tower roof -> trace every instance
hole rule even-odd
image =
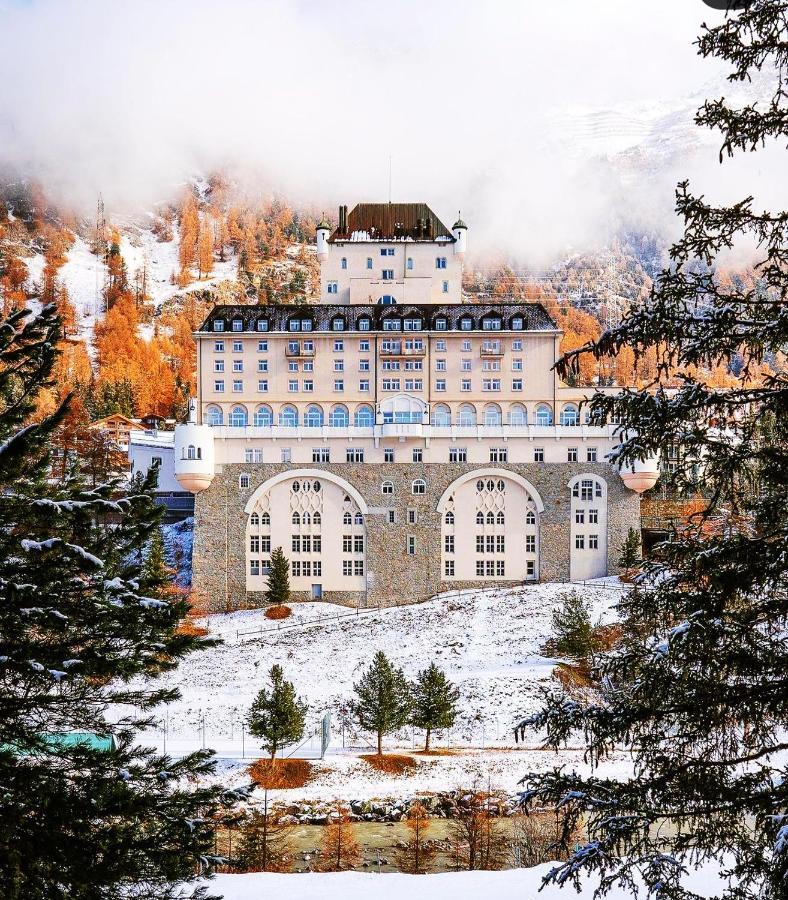
[[[341,241],[376,241],[404,240],[453,243],[455,239],[451,232],[426,203],[359,203],[351,210],[347,217],[347,224],[344,231],[336,229],[329,239],[330,242]]]
[[[331,230],[331,226],[327,219],[323,216],[316,226],[316,230],[320,230],[322,229],[330,231]]]

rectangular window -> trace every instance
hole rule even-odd
[[[259,559],[250,559],[250,576],[260,576],[260,563]]]
[[[522,340],[518,339],[512,341],[512,350],[516,352],[522,351],[523,345]]]
[[[599,537],[595,534],[591,534],[589,537],[589,549],[595,550],[599,548]]]
[[[463,352],[467,352],[471,351],[471,341],[468,339],[464,339],[462,342],[462,350]]]
[[[436,350],[441,352],[446,350],[447,345],[445,339],[436,339]]]
[[[496,568],[496,577],[505,577],[505,560],[496,560],[495,564]]]
[[[239,332],[243,331],[243,321],[239,319],[233,319],[232,322],[232,332]]]
[[[388,510],[387,519],[389,524],[395,524],[396,519],[395,510],[392,509]]]
[[[268,380],[258,380],[258,392],[268,392]]]
[[[332,294],[338,294],[338,281],[329,281],[327,284],[327,293]],[[294,323],[291,320],[291,331]]]
[[[526,573],[527,577],[531,578],[535,577],[535,561],[529,559],[526,563]]]
[[[341,268],[343,269],[347,269],[348,265],[347,260],[348,259],[343,257],[341,260]]]
[[[495,560],[485,560],[485,574],[488,576],[493,576],[495,573]]]
[[[369,256],[366,261],[366,268],[368,269],[372,269],[373,267],[373,259]]]
[[[444,553],[455,553],[455,539],[454,535],[445,535],[444,540]]]
[[[423,462],[423,448],[414,448],[412,452],[412,461],[415,463],[419,463]]]
[[[291,541],[291,551],[294,553],[300,553],[301,549],[301,540],[300,535],[293,535]]]
[[[506,463],[508,460],[508,448],[490,448],[489,454],[490,458],[490,462],[501,463]]]
[[[484,535],[476,535],[476,553],[484,554],[485,550]]]
[[[528,553],[536,553],[536,539],[535,535],[525,535],[525,551]]]
[[[224,352],[225,347],[224,344],[224,340],[216,340],[214,343],[214,352]]]
[[[370,359],[359,359],[359,371],[366,372],[370,371]]]
[[[436,359],[436,371],[445,372],[447,369],[446,358]]]
[[[369,352],[370,348],[370,341],[367,339],[363,339],[359,341],[359,352]]]
[[[501,370],[501,365],[500,360],[490,360],[484,359],[482,366],[483,371],[496,371],[496,372]]]
[[[395,360],[384,360],[382,363],[382,371],[400,371],[400,362]]]
[[[299,363],[296,361],[290,361],[288,364],[288,371],[293,373],[299,371]]]
[[[258,372],[268,372],[268,360],[258,360],[257,368]]]
[[[233,360],[233,372],[240,373],[244,371],[243,360]]]
[[[415,555],[416,549],[416,540],[415,536],[409,535],[407,538],[407,542],[406,546],[408,555]]]
[[[264,553],[271,553],[271,535],[263,535],[261,538],[261,551]]]
[[[213,332],[224,332],[224,322],[220,320],[215,320],[213,323]]]
[[[322,552],[322,537],[318,535],[312,537],[312,545],[314,553],[318,553]]]
[[[351,463],[364,463],[364,448],[346,448],[346,462]]]
[[[237,353],[238,352],[243,352],[243,345],[242,341],[236,340],[233,343],[233,352]]]
[[[382,269],[381,279],[385,281],[390,281],[394,279],[394,270],[390,269]]]
[[[455,564],[454,560],[446,560],[444,564],[444,572],[445,576],[453,577],[455,574]]]
[[[369,380],[359,380],[359,392],[370,392],[370,384]]]
[[[343,535],[343,553],[351,553],[352,549],[353,535]]]
[[[389,463],[394,463],[394,448],[384,448],[384,462]]]
[[[461,379],[461,391],[466,392],[471,392],[471,379]]]
[[[482,577],[484,576],[484,560],[476,560],[476,575]]]
[[[500,554],[505,552],[505,535],[496,535],[496,553]]]
[[[588,462],[597,462],[597,447],[588,447],[586,455]]]
[[[314,349],[314,341],[310,339],[311,340],[304,340],[303,344],[304,352],[307,353],[311,353]],[[305,326],[308,323],[304,323]]]
[[[412,524],[412,525],[417,523],[417,510],[410,508],[407,511],[407,516],[408,524]]]
[[[418,318],[406,318],[404,322],[404,331],[420,331],[422,328],[422,319]]]
[[[423,391],[423,379],[405,379],[405,391]]]
[[[576,535],[575,542],[575,549],[585,549],[585,542],[584,535]]]
[[[442,283],[442,292],[444,293],[448,293],[449,291],[449,283],[446,279]]]
[[[388,256],[393,257],[395,254],[394,248],[381,248],[380,253],[382,257]]]
[[[411,360],[405,360],[405,369],[408,371],[423,371],[423,360]]]
[[[544,462],[544,448],[534,448],[534,462]]]
[[[523,362],[522,358],[516,358],[512,360],[512,371],[523,371]]]
[[[281,463],[291,463],[292,459],[291,448],[281,448]]]
[[[355,535],[354,538],[353,553],[364,553],[364,535]]]
[[[584,524],[585,520],[585,511],[581,509],[575,511],[575,524]]]
[[[225,368],[224,360],[215,360],[214,365],[214,371],[219,373],[224,372]]]
[[[437,379],[435,383],[435,388],[436,392],[446,392],[446,379]]]
[[[301,567],[302,565],[300,561],[294,561],[291,563],[292,575],[295,577],[301,577]]]
[[[307,553],[311,552],[311,535],[302,535],[302,552]]]
[[[344,381],[341,379],[334,379],[334,392],[344,392]]]
[[[288,392],[297,392],[299,384],[298,380],[288,380]]]
[[[344,372],[344,359],[335,359],[334,362],[334,372]]]
[[[364,576],[364,560],[353,560],[353,568],[354,576]]]
[[[483,387],[482,386],[483,391],[496,392],[501,390],[501,379],[483,379],[482,383]]]
[[[472,360],[465,358],[461,360],[461,371],[467,372],[472,371]]]
[[[401,383],[399,379],[383,379],[382,389],[385,391],[399,391]]]
[[[496,535],[485,535],[485,549],[488,554],[493,554],[495,551],[495,543]]]
[[[326,447],[312,448],[312,463],[330,463],[330,449]]]
[[[214,380],[214,392],[220,393],[224,393],[224,380]]]
[[[467,463],[467,448],[453,447],[449,449],[449,462],[460,463]]]
[[[447,265],[447,257],[436,257],[436,269],[446,269]]]
[[[412,257],[408,257],[407,260],[406,264],[407,270],[413,270],[414,266],[414,261]]]
[[[344,352],[344,339],[336,339],[333,343],[333,352]]]
[[[251,535],[250,538],[250,552],[252,553],[259,554],[260,550],[260,535]]]
[[[567,462],[578,462],[578,448],[574,447],[567,448]]]
[[[352,576],[352,560],[342,560],[342,572],[343,576]]]
[[[588,520],[590,524],[598,524],[598,515],[599,511],[595,508],[590,508],[588,512],[589,512],[589,518]]]
[[[314,388],[314,382],[311,380],[304,380],[303,385],[303,391],[308,392],[313,392]]]
[[[520,378],[512,380],[512,391],[523,391],[523,380]]]

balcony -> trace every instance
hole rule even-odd
[[[401,342],[387,348],[381,346],[380,352],[380,356],[389,358],[396,357],[424,357],[426,354],[426,346],[423,342],[417,346],[407,346],[407,342]]]
[[[503,343],[499,341],[485,341],[480,348],[480,357],[488,357],[499,358],[504,355]]]
[[[314,347],[308,349],[300,345],[288,345],[285,350],[285,354],[287,358],[313,358],[315,355]]]

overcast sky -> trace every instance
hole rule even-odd
[[[99,190],[112,210],[144,205],[166,196],[187,175],[222,165],[246,172],[253,184],[320,205],[388,197],[389,155],[393,158],[393,199],[428,201],[449,219],[461,206],[491,240],[510,239],[526,207],[529,231],[593,230],[611,191],[605,170],[590,178],[583,168],[589,153],[566,126],[590,110],[627,108],[644,115],[680,106],[710,83],[720,85],[723,72],[715,62],[699,60],[692,43],[703,20],[716,24],[723,16],[696,0],[434,0],[262,2],[258,0],[0,0],[0,159],[42,179],[68,199],[91,207]]]

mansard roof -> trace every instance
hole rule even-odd
[[[522,319],[522,326],[516,330],[555,332],[559,330],[546,310],[539,302],[500,302],[496,303],[367,305],[363,304],[343,305],[335,304],[216,305],[198,331],[214,333],[214,321],[225,322],[224,332],[233,333],[232,321],[242,321],[242,332],[288,332],[290,319],[311,319],[313,331],[332,331],[334,319],[343,318],[346,330],[357,330],[356,323],[363,318],[369,320],[368,331],[382,331],[384,319],[421,317],[424,331],[461,331],[460,320],[470,318],[474,330],[483,328],[482,320],[495,317],[501,318],[502,330],[511,330],[513,319]],[[436,319],[446,319],[446,326],[436,330]],[[260,329],[257,322],[267,323],[267,327]]]
[[[346,241],[400,241],[404,240],[454,243],[455,239],[450,230],[425,203],[359,203],[348,214],[346,227],[341,232],[342,222],[328,239],[330,243]]]

